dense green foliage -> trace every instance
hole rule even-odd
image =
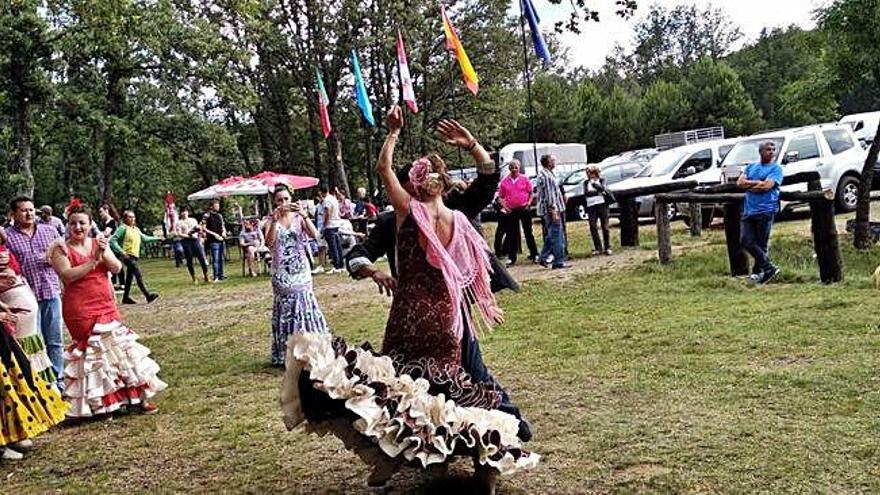
[[[420,114],[409,115],[399,154],[402,159],[429,151],[451,152],[427,133],[439,118],[455,117],[492,147],[529,139],[519,26],[507,0],[458,0],[447,7],[482,81],[478,98],[464,89],[455,60],[444,47],[437,3],[430,0],[236,0],[9,0],[0,12],[0,200],[20,192],[33,193],[38,203],[61,205],[75,194],[94,204],[102,199],[137,209],[148,223],[158,219],[166,190],[180,199],[227,176],[273,170],[318,176],[324,183],[345,188],[377,185],[371,172],[382,131],[367,128],[353,100],[350,50],[357,49],[380,129],[384,110],[399,99],[394,45],[398,29],[405,38]],[[821,31],[807,32],[794,28],[765,32],[754,42],[731,54],[740,32],[720,9],[643,7],[651,10],[635,27],[632,51],[618,49],[599,72],[572,70],[555,34],[547,33],[555,64],[540,68],[528,46],[533,86],[536,140],[587,143],[591,161],[630,148],[650,146],[654,134],[707,125],[724,125],[729,135],[832,119],[841,113],[872,109],[880,101],[876,88],[868,83],[840,84],[840,52]],[[320,134],[314,86],[316,68],[323,74],[334,131],[326,141]],[[572,21],[555,26],[575,31],[584,19],[597,20],[589,1],[574,2]],[[635,2],[616,2],[623,16],[631,13]],[[452,153],[445,157],[458,166],[463,157]]]

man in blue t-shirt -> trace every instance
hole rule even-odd
[[[768,255],[768,246],[773,220],[779,209],[779,190],[784,176],[781,166],[774,162],[775,154],[775,143],[767,141],[759,146],[760,162],[748,165],[737,180],[737,187],[745,190],[741,231],[741,245],[751,254],[755,261],[755,265],[750,281],[765,284],[779,274],[780,269],[770,262]]]

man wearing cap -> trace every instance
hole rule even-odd
[[[53,211],[51,207],[52,206],[44,205],[39,208],[39,217],[37,223],[48,225],[56,229],[61,237],[65,237],[65,230],[64,222],[59,218],[53,215]]]

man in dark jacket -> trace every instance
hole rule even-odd
[[[396,236],[396,218],[393,210],[379,214],[373,228],[365,240],[351,248],[345,255],[345,265],[353,279],[371,278],[378,286],[381,292],[391,295],[395,288],[397,275],[395,254]],[[494,197],[501,176],[494,163],[478,164],[478,176],[465,190],[454,189],[444,199],[445,206],[463,212],[482,234],[482,229],[474,221]],[[513,415],[521,420],[518,435],[523,441],[528,441],[532,435],[529,423],[522,417],[518,408],[511,403],[509,396],[486,367],[483,361],[478,341],[471,338],[470,329],[466,326],[462,341],[462,366],[476,382],[492,384],[502,395],[502,402],[498,409]],[[518,292],[519,286],[494,254],[490,252],[491,274],[491,285],[494,293],[507,288]],[[409,189],[409,170],[412,166],[408,165],[397,171],[397,178],[404,187]],[[391,271],[390,275],[379,270],[373,263],[383,255],[387,256]]]

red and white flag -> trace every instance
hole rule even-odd
[[[400,31],[398,31],[397,52],[400,74],[400,86],[402,98],[406,103],[412,113],[418,113],[418,107],[416,101],[406,55],[403,40]]]

